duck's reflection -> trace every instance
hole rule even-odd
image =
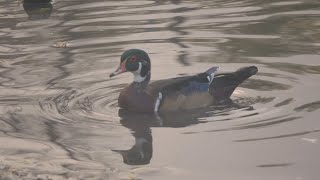
[[[117,152],[123,157],[123,163],[130,165],[142,165],[149,164],[153,154],[152,136],[152,132],[151,127],[166,127],[179,128],[201,123],[207,123],[204,117],[211,117],[217,114],[226,113],[233,109],[244,109],[248,111],[254,110],[252,106],[242,106],[231,101],[229,102],[225,102],[222,104],[216,105],[212,107],[189,111],[167,113],[153,114],[145,114],[129,112],[125,110],[120,109],[118,113],[121,118],[121,124],[125,127],[131,130],[133,135],[135,139],[135,144],[128,150],[111,150]]]
[[[152,140],[151,127],[150,129],[152,122],[148,117],[148,116],[152,117],[152,115],[144,115],[144,116],[137,114],[131,113],[133,114],[123,111],[124,110],[119,110],[119,116],[123,119],[120,121],[122,125],[130,129],[135,139],[135,144],[128,150],[112,150],[121,154],[123,158],[123,162],[126,164],[133,165],[140,165],[149,164],[152,157],[153,151]]]
[[[50,17],[52,12],[53,7],[52,4],[52,0],[24,0],[23,3],[23,7],[25,11],[28,15],[30,20],[46,19]]]
[[[152,134],[151,127],[184,127],[193,124],[201,123],[205,123],[205,121],[199,121],[199,117],[204,117],[204,115],[207,115],[205,111],[199,111],[191,113],[179,113],[155,114],[142,114],[129,112],[121,109],[119,111],[119,116],[122,118],[120,122],[125,127],[131,130],[133,135],[135,139],[135,144],[128,150],[111,150],[121,154],[123,158],[123,162],[129,165],[140,165],[149,164],[152,157],[153,152],[152,139]]]

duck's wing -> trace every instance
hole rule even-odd
[[[170,101],[174,102],[179,100],[183,97],[184,99],[188,99],[185,97],[199,93],[200,94],[206,92],[206,94],[208,94],[210,85],[214,77],[214,75],[218,69],[218,67],[212,67],[205,72],[192,76],[188,76],[180,77],[169,79],[162,80],[151,83],[149,87],[150,89],[150,93],[155,97],[157,97],[157,100],[155,110],[156,111],[159,107],[166,99],[170,99]],[[176,108],[179,108],[179,103],[184,105],[187,104],[186,101],[181,101],[172,106],[176,106]]]
[[[245,67],[241,68],[234,72],[230,73],[224,73],[216,74],[212,81],[213,81],[210,85],[210,91],[209,91],[215,99],[220,100],[218,101],[228,100],[236,88],[244,81],[253,75],[257,73],[258,69],[257,67],[253,66],[248,66],[250,67]]]

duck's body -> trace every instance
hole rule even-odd
[[[242,68],[235,72],[215,75],[219,67],[213,67],[202,73],[192,76],[188,76],[162,80],[154,82],[149,84],[151,75],[150,72],[150,60],[147,54],[141,50],[133,49],[125,52],[121,57],[121,62],[120,67],[109,77],[128,71],[132,72],[134,75],[134,81],[120,93],[118,100],[119,107],[134,112],[143,112],[174,111],[200,108],[209,106],[216,102],[220,102],[229,99],[235,88],[245,80],[257,72],[257,68],[254,66],[246,67]]]

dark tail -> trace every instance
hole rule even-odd
[[[210,86],[210,90],[209,92],[213,95],[216,100],[221,101],[228,100],[237,86],[238,86],[244,81],[250,77],[258,72],[258,68],[255,66],[248,66],[250,67],[245,67],[241,68],[234,72],[230,73],[224,73],[215,75],[213,81]]]

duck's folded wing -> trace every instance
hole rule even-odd
[[[158,94],[160,91],[163,95],[182,94],[188,94],[194,92],[200,92],[209,91],[209,87],[214,77],[215,72],[217,71],[219,67],[213,67],[204,72],[193,76],[189,76],[177,77],[175,78],[156,81],[150,84],[150,92],[153,94]]]
[[[215,68],[211,68],[207,71],[193,76],[188,76],[180,77],[169,79],[157,81],[150,84],[150,93],[155,97],[157,97],[157,102],[155,107],[155,111],[157,111],[163,102],[167,102],[164,104],[169,104],[172,108],[170,109],[190,108],[188,107],[179,107],[184,106],[191,103],[192,99],[198,99],[194,95],[200,94],[203,98],[203,93],[209,96],[209,88],[213,78],[215,71],[219,68]],[[202,104],[204,102],[199,102]],[[195,104],[191,104],[195,106]]]

